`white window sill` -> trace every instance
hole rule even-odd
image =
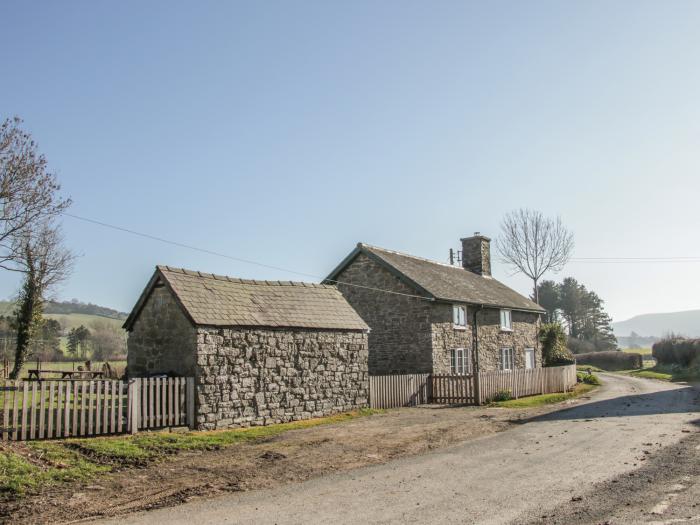
[[[513,331],[513,329],[511,328],[507,328],[501,327],[501,332],[512,333]]]
[[[467,328],[466,326],[458,325],[453,325],[453,328],[456,330],[464,331],[468,329]]]

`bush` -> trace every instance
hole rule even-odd
[[[595,375],[591,373],[581,372],[577,372],[577,382],[591,385],[595,385],[597,386],[601,385],[600,379]]]
[[[597,351],[595,344],[589,341],[579,339],[572,337],[568,337],[567,342],[567,348],[574,354],[588,353]]]
[[[501,390],[496,393],[493,398],[492,401],[496,402],[507,401],[512,399],[512,392],[509,390]]]
[[[653,344],[652,349],[652,355],[660,365],[679,365],[686,368],[695,367],[700,367],[700,339],[691,339],[679,337],[673,337],[664,339]]]
[[[548,323],[541,326],[539,337],[542,344],[542,352],[543,366],[547,367],[569,365],[575,362],[573,356],[567,347],[567,336],[562,326],[558,323]]]
[[[643,368],[643,358],[641,354],[633,353],[628,353],[620,351],[606,351],[604,352],[595,352],[576,355],[576,361],[577,365],[592,365],[605,370],[626,370]]]

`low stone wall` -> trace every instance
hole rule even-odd
[[[196,363],[197,427],[203,430],[255,425],[262,425],[307,419],[367,407],[369,398],[367,334],[361,332],[291,329],[234,329],[198,328]]]

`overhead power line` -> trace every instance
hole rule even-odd
[[[179,242],[130,229],[114,225],[101,221],[80,216],[66,212],[62,212],[65,216],[118,231],[138,236],[163,243],[212,255],[247,264],[253,265],[284,272],[320,280],[326,280],[326,278],[321,276],[296,271],[243,258],[237,257],[222,253]],[[399,292],[335,280],[328,279],[327,281],[348,286],[397,295],[408,297],[412,297],[427,300],[433,300],[424,296]]]
[[[77,215],[67,212],[62,213],[66,216],[78,220],[114,230],[182,248],[220,257],[238,262],[319,280],[327,280],[321,276],[297,271],[223,253],[168,239],[154,235],[115,225],[98,220]],[[641,263],[700,263],[700,257],[579,257],[571,258],[571,262],[610,264]],[[327,279],[328,282],[385,293],[428,300],[432,300],[420,295],[410,294],[335,280]]]

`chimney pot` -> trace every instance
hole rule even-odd
[[[491,276],[490,243],[491,239],[480,234],[480,232],[476,232],[472,237],[461,238],[462,248],[462,264],[463,268],[479,275],[486,276]]]

